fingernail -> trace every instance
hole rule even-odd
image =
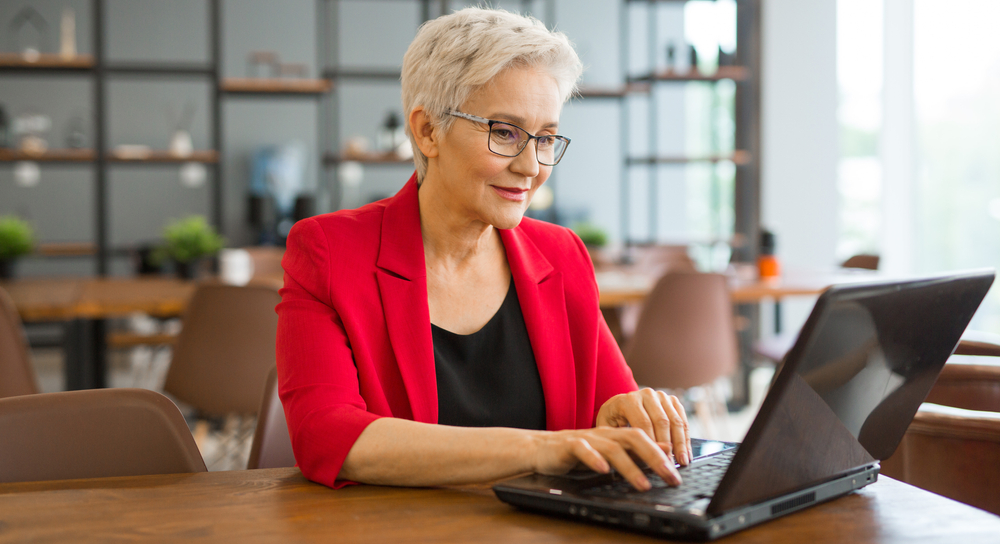
[[[639,489],[643,491],[647,491],[651,489],[651,485],[648,479],[644,476],[640,475],[638,479]]]

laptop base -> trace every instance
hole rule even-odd
[[[494,486],[495,495],[504,502],[525,510],[676,540],[703,541],[713,540],[747,528],[853,492],[877,481],[880,466],[876,464],[811,487],[770,500],[736,509],[714,517],[695,506],[682,510],[667,506],[626,503],[576,495],[571,490],[565,489],[567,481],[558,477],[550,477],[534,474],[507,481]],[[559,495],[560,501],[551,500],[553,495]]]

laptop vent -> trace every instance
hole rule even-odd
[[[771,506],[771,515],[773,516],[781,513],[787,510],[815,501],[815,492],[811,492]]]

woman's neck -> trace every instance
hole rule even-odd
[[[441,266],[452,270],[459,269],[475,261],[478,257],[489,256],[498,249],[502,248],[498,233],[493,226],[469,215],[439,189],[440,184],[426,183],[426,177],[418,192],[418,196],[421,224],[421,231],[426,259],[429,265]]]

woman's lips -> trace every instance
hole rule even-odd
[[[511,201],[520,202],[525,200],[527,196],[528,190],[524,189],[500,187],[496,186],[490,186],[503,198]]]

